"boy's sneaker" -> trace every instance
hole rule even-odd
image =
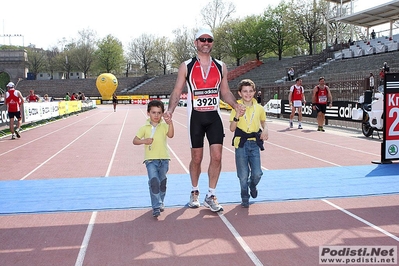
[[[15,130],[15,133],[18,138],[20,138],[21,137],[19,131],[21,130],[19,128]]]
[[[250,194],[252,198],[257,198],[258,192],[257,188],[256,187],[252,189],[250,189]]]
[[[241,205],[243,208],[249,208],[249,200],[242,200]]]
[[[192,190],[190,197],[190,202],[189,200],[188,206],[191,208],[196,208],[200,207],[199,196],[199,191],[197,190],[193,191]]]
[[[291,122],[289,124],[291,129],[292,127],[293,129],[293,122]]]
[[[160,209],[154,209],[153,212],[153,217],[155,217],[155,218],[160,216]]]
[[[223,210],[222,206],[218,203],[216,196],[213,195],[209,197],[206,196],[203,204],[204,204],[205,207],[210,208],[210,209],[212,212],[216,212],[223,211]]]
[[[298,125],[298,129],[302,129],[302,126],[300,125]]]
[[[15,139],[15,134],[12,134],[11,137],[11,139]]]

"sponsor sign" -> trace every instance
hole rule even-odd
[[[384,112],[385,116],[384,123],[384,137],[382,147],[382,152],[381,156],[383,161],[390,160],[395,160],[399,159],[399,73],[387,73],[385,77],[384,96]]]
[[[325,118],[333,120],[339,120],[352,121],[352,109],[356,109],[357,102],[347,101],[334,101],[331,108],[327,106]],[[302,105],[302,115],[305,117],[312,117],[312,103],[307,103]],[[289,104],[288,100],[281,100],[281,114],[291,114],[291,108]],[[274,103],[272,102],[277,100],[270,100],[269,102]]]

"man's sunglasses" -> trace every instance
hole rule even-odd
[[[198,38],[196,39],[203,43],[205,43],[207,40],[208,43],[212,43],[213,42],[213,38]]]

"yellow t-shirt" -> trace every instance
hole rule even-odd
[[[148,119],[145,125],[139,128],[138,132],[137,132],[136,136],[141,139],[146,138],[150,138],[154,129],[153,139],[153,143],[150,145],[145,145],[145,160],[160,159],[170,159],[170,158],[167,146],[167,133],[169,129],[169,125],[162,121],[154,128],[150,123],[150,119]]]
[[[240,117],[238,122],[237,123],[237,127],[244,131],[244,132],[249,133],[258,132],[261,127],[261,123],[262,121],[266,121],[266,113],[262,106],[261,105],[257,103],[256,99],[252,99],[252,106],[246,108],[246,112],[245,112],[244,116]],[[237,148],[240,141],[240,137],[235,137],[234,142],[234,147]],[[235,116],[237,112],[233,109],[231,112],[229,121],[231,122]],[[242,99],[236,101],[240,104],[244,104],[243,103]],[[255,138],[250,138],[247,140],[255,140]]]

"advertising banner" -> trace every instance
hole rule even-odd
[[[385,76],[384,99],[384,112],[385,116],[384,123],[384,137],[382,147],[382,153],[381,155],[383,163],[387,160],[399,160],[399,73],[387,73]]]

